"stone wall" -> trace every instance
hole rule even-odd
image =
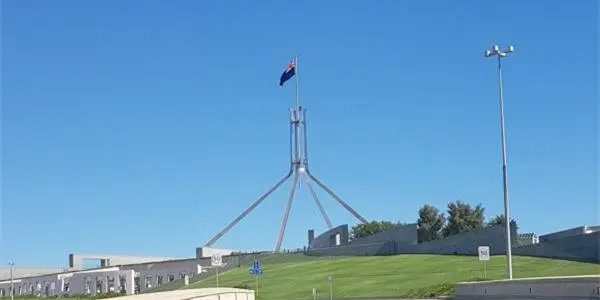
[[[344,246],[348,245],[348,239],[349,235],[348,230],[348,225],[344,224],[333,228],[321,234],[309,243],[309,248],[313,248],[317,249],[324,248],[329,248],[335,246],[335,237],[338,233],[340,237],[340,246]]]
[[[500,225],[491,226],[442,239],[418,244],[417,243],[409,244],[410,241],[416,241],[416,232],[412,234],[412,229],[416,230],[416,223],[415,227],[409,226],[405,229],[398,229],[397,231],[388,233],[387,232],[381,233],[377,239],[362,238],[344,247],[332,247],[316,249],[308,249],[307,253],[310,255],[326,255],[337,256],[342,255],[346,256],[373,255],[416,254],[448,254],[477,255],[477,250],[478,246],[489,246],[492,255],[496,255],[505,253],[505,240],[504,227]],[[516,237],[516,232],[513,228],[513,242]],[[405,234],[404,238],[400,238],[401,233]],[[384,239],[383,237],[392,238],[396,240]]]
[[[417,223],[414,224],[408,224],[404,226],[390,230],[382,232],[369,236],[356,239],[350,242],[350,245],[372,244],[381,243],[392,241],[398,244],[406,245],[417,244]]]
[[[573,260],[595,262],[600,263],[600,232],[593,232],[593,233],[570,236],[560,239],[555,239],[530,245],[519,247],[513,249],[513,255],[531,256]]]
[[[506,244],[505,229],[503,225],[497,225],[483,228],[438,240],[422,243],[417,243],[416,224],[412,224],[408,226],[380,233],[352,241],[349,245],[335,247],[330,244],[321,243],[319,248],[309,247],[306,252],[308,255],[329,256],[362,256],[407,254],[478,255],[477,250],[478,246],[489,246],[491,255],[502,255],[506,253]],[[583,226],[546,235],[547,241],[542,241],[540,236],[540,243],[518,247],[514,247],[516,240],[516,230],[512,226],[513,255],[541,257],[580,261],[596,262],[600,263],[600,231],[586,230],[586,228],[594,229],[598,227],[589,227]],[[328,232],[327,236],[343,226],[339,226]],[[583,233],[592,231],[592,233]]]

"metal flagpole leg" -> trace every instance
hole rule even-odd
[[[338,196],[314,176],[311,173],[307,168],[305,171],[308,176],[318,185],[322,188],[333,198],[339,203],[347,210],[356,218],[362,222],[364,223],[368,223],[368,221],[359,214],[346,203]]]
[[[287,175],[284,177],[258,199],[243,212],[231,222],[221,231],[205,244],[204,247],[209,247],[211,246],[234,226],[242,219],[247,215],[255,208],[265,199],[273,192],[278,188],[291,176],[293,172],[293,168],[291,168]]]
[[[282,242],[286,227],[286,226],[290,211],[292,202],[294,198],[295,194],[296,186],[298,182],[299,174],[297,169],[295,172],[293,181],[291,187],[288,200],[283,217],[280,231],[275,249],[275,252],[279,252],[281,247]]]
[[[316,203],[320,212],[326,223],[329,229],[333,228],[332,224],[322,205],[309,180],[308,175],[304,174],[305,179],[305,183],[308,187],[312,196]]]
[[[303,134],[304,154],[304,164],[307,164],[308,162],[308,153],[307,138],[306,119],[306,109],[302,108],[303,117],[302,120]]]

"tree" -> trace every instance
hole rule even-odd
[[[446,225],[442,231],[444,237],[450,236],[477,229],[484,227],[484,209],[481,204],[479,204],[473,208],[470,205],[459,200],[459,201],[449,203],[447,212],[448,216]]]
[[[392,229],[401,227],[407,224],[399,222],[395,223],[388,221],[372,221],[369,223],[361,223],[356,225],[351,228],[350,237],[351,240],[372,235],[381,232],[387,231]]]
[[[441,238],[442,234],[442,230],[446,221],[443,213],[440,213],[438,209],[432,206],[428,205],[424,205],[418,210],[419,218],[417,222],[418,228],[418,243],[425,242],[435,240]]]
[[[487,226],[492,226],[500,224],[505,224],[506,219],[503,213],[495,216],[488,221]],[[511,229],[518,230],[518,226],[515,220],[516,219],[511,218],[511,224],[510,222],[511,228]]]

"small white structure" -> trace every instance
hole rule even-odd
[[[537,244],[539,243],[539,237],[534,233],[522,233],[524,234],[519,234],[517,237],[517,242],[518,246],[524,246],[528,245]]]
[[[199,247],[197,248],[196,249],[196,258],[209,258],[216,254],[223,256],[227,256],[232,254],[235,250],[219,248],[207,247]]]

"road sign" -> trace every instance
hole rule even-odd
[[[479,260],[482,261],[489,261],[490,259],[490,251],[489,246],[479,246],[478,249]]]
[[[250,269],[249,270],[249,274],[252,276],[259,276],[263,274],[263,271],[261,266],[259,260],[255,259]]]
[[[479,260],[482,261],[483,261],[484,266],[484,278],[487,278],[487,269],[486,262],[490,260],[490,251],[489,246],[479,246],[478,249]]]
[[[217,267],[222,265],[222,258],[221,254],[213,254],[211,258],[211,266],[213,266]]]

